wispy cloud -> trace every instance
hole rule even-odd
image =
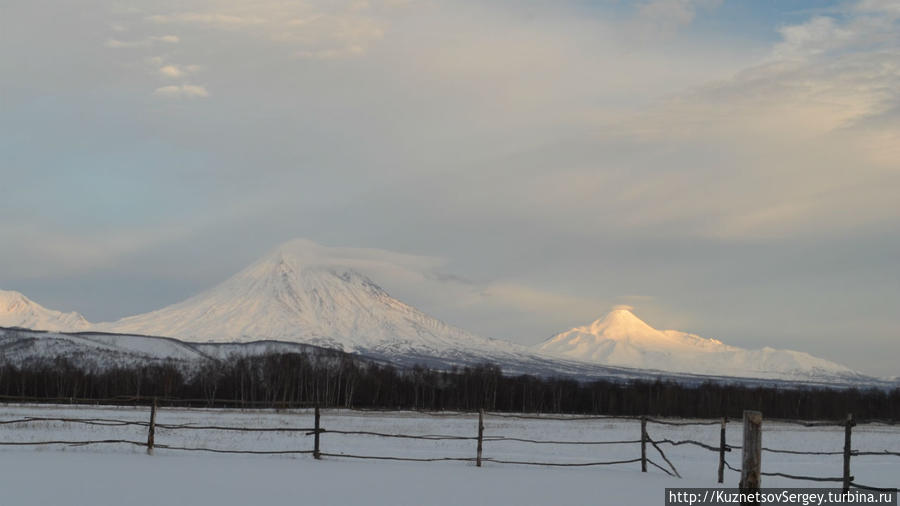
[[[129,41],[125,41],[111,38],[105,42],[105,46],[109,48],[126,48],[147,47],[151,45],[151,41],[148,39],[135,40]]]
[[[175,65],[165,65],[159,68],[159,73],[165,77],[174,78],[182,77],[185,72]]]
[[[256,16],[243,16],[214,12],[180,12],[172,14],[159,14],[148,16],[147,19],[152,22],[161,24],[184,23],[210,25],[220,27],[235,27],[251,25],[258,25],[267,22],[264,18]]]
[[[668,31],[691,24],[695,18],[698,10],[714,8],[721,4],[721,0],[651,0],[638,5],[638,20],[643,24],[645,29]]]
[[[781,27],[781,38],[764,61],[723,80],[713,81],[676,94],[626,119],[611,118],[608,127],[622,133],[625,138],[651,146],[678,146],[680,160],[669,163],[674,168],[652,179],[633,183],[618,194],[628,202],[635,199],[646,204],[625,223],[629,225],[676,223],[698,235],[732,239],[755,239],[787,236],[798,233],[825,234],[900,217],[900,209],[891,210],[888,195],[875,187],[898,184],[896,143],[900,136],[900,120],[884,120],[900,107],[900,74],[896,60],[900,50],[900,25],[891,11],[869,2],[864,10],[850,5],[842,17],[816,16],[801,23]],[[727,146],[729,157],[709,159],[710,146]],[[849,215],[834,205],[837,200],[856,209]],[[879,117],[878,129],[866,126]]]
[[[156,35],[140,39],[130,40],[122,40],[111,38],[106,41],[105,45],[109,48],[144,48],[153,46],[157,43],[170,44],[177,44],[181,39],[175,35]]]
[[[470,311],[474,308],[502,315],[528,316],[548,319],[561,329],[582,320],[601,316],[615,304],[614,300],[584,297],[537,288],[520,282],[496,280],[472,281],[446,272],[447,260],[439,257],[417,255],[376,248],[328,247],[307,239],[296,239],[284,246],[290,253],[302,259],[305,265],[320,265],[350,268],[368,276],[388,290],[392,295],[426,310],[435,311],[442,319],[454,315],[458,311]],[[645,304],[649,299],[642,299]]]
[[[191,227],[183,224],[169,224],[165,226],[136,228],[132,230],[117,230],[115,234],[74,233],[57,225],[38,221],[25,221],[18,223],[0,223],[0,235],[11,244],[0,255],[0,259],[7,262],[16,257],[16,277],[27,279],[50,279],[76,275],[110,266],[122,257],[143,251],[147,248],[189,236]],[[32,239],[37,236],[43,236],[39,242]]]
[[[145,17],[146,21],[156,25],[189,27],[196,26],[242,33],[249,36],[277,41],[293,49],[294,55],[302,58],[321,59],[345,58],[364,54],[369,47],[384,36],[385,23],[375,14],[373,4],[366,2],[336,2],[313,0],[291,3],[268,0],[241,2],[228,1],[217,4],[215,10],[190,10],[191,1],[184,4],[185,10],[153,14]]]
[[[204,98],[209,96],[209,94],[205,87],[197,85],[185,84],[179,85],[169,85],[157,88],[153,93],[155,96],[170,98]]]
[[[170,35],[152,36],[149,38],[152,40],[167,43],[174,44],[180,42],[180,38],[176,35]]]
[[[161,59],[158,60],[153,60],[159,66],[158,71],[161,76],[165,78],[181,78],[199,71],[201,66],[195,65],[164,64],[163,64]]]

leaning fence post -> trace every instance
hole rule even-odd
[[[483,436],[484,430],[484,409],[479,409],[478,428],[477,446],[476,467],[482,467]]]
[[[743,438],[741,478],[739,486],[741,492],[758,492],[761,486],[762,416],[762,412],[746,410],[743,414]],[[756,504],[754,503],[741,503],[745,504]]]
[[[843,462],[843,491],[844,493],[848,492],[852,478],[850,475],[850,462],[852,450],[851,440],[852,428],[855,424],[854,418],[851,412],[847,417],[845,424],[845,436]]]
[[[156,418],[157,404],[157,400],[154,396],[153,402],[151,406],[151,410],[150,421],[148,428],[147,450],[148,456],[153,454]]]
[[[314,448],[313,455],[316,460],[321,459],[320,450],[320,409],[318,404],[316,404],[314,414]]]
[[[641,419],[641,468],[642,472],[647,473],[647,463],[646,444],[648,439],[646,430],[647,420],[647,416],[642,416]]]

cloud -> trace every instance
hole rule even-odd
[[[881,16],[900,16],[900,4],[893,0],[861,0],[852,8],[859,12],[869,13]]]
[[[552,328],[567,328],[587,318],[596,318],[606,313],[615,303],[611,300],[579,296],[540,289],[520,282],[497,280],[474,281],[446,272],[448,262],[445,258],[422,255],[415,255],[377,248],[339,247],[324,246],[309,239],[295,239],[278,247],[286,252],[301,259],[308,265],[336,266],[355,270],[369,277],[393,296],[453,323],[459,314],[474,311],[493,314],[502,318],[534,319],[553,322]]]
[[[265,21],[263,18],[255,16],[240,16],[211,12],[181,12],[179,13],[165,15],[159,14],[149,16],[147,19],[152,22],[162,24],[182,23],[211,25],[218,27],[225,27],[229,28],[242,26],[263,24]]]
[[[308,265],[348,267],[379,278],[384,277],[416,282],[426,278],[426,274],[444,265],[446,260],[439,257],[416,255],[375,248],[347,247],[335,247],[325,246],[309,239],[301,238],[290,240],[275,249],[303,259]]]
[[[179,85],[170,85],[157,88],[153,94],[157,96],[171,98],[204,98],[209,96],[209,94],[205,87],[196,85],[184,84]]]
[[[482,286],[479,292],[468,300],[470,304],[482,305],[486,304],[496,309],[502,308],[509,309],[522,313],[540,314],[543,319],[550,319],[559,321],[561,325],[570,325],[574,322],[580,322],[587,315],[595,315],[600,316],[609,310],[611,306],[609,300],[566,294],[542,289],[516,282],[502,281],[493,281]]]
[[[170,35],[155,36],[151,36],[151,40],[163,42],[171,44],[179,43],[180,39],[177,35],[173,35],[169,34]]]
[[[817,15],[801,23],[781,27],[779,31],[783,40],[774,47],[773,54],[776,59],[810,60],[818,57],[822,59],[841,56],[856,52],[872,54],[887,50],[896,50],[900,42],[900,34],[897,29],[900,12],[896,2],[873,0],[866,0],[848,5],[834,15]]]
[[[333,101],[367,108],[397,131],[407,132],[409,149],[428,161],[446,157],[446,139],[503,147],[504,154],[460,168],[452,181],[427,193],[441,197],[455,219],[474,219],[481,211],[502,222],[531,221],[579,235],[596,228],[629,235],[679,234],[691,237],[750,241],[802,234],[833,234],[896,216],[882,192],[871,190],[893,180],[888,167],[896,158],[896,136],[892,128],[864,126],[896,105],[897,73],[892,65],[896,36],[885,18],[851,7],[848,16],[818,16],[780,28],[781,39],[760,59],[741,65],[716,61],[714,52],[673,41],[663,47],[625,47],[627,29],[602,20],[546,16],[540,27],[517,24],[492,9],[467,4],[454,13],[433,4],[418,6],[407,24],[386,17],[376,4],[251,2],[223,2],[211,13],[198,1],[152,19],[184,29],[228,29],[226,40],[242,49],[247,36],[266,50],[259,62],[251,62],[240,48],[205,79],[244,79],[223,67],[257,65],[280,77],[263,86],[277,91],[279,82],[311,83],[312,73],[285,55],[319,60],[360,58],[375,40],[383,41],[384,49],[357,68],[341,67],[341,72],[373,82],[372,92],[346,93],[324,86],[315,91]],[[663,1],[642,3],[637,16],[688,22],[704,9],[713,9],[718,2]],[[376,105],[401,98],[416,114],[387,115]],[[415,170],[398,163],[397,171],[425,180],[434,163],[414,164]],[[167,63],[159,73],[168,79],[183,79],[188,67]],[[838,197],[861,207],[849,216],[829,204]],[[365,119],[356,126],[331,125],[337,132],[372,127]],[[496,188],[509,187],[498,207]],[[170,95],[185,95],[180,88],[166,87]],[[466,37],[446,37],[463,29]],[[853,175],[844,169],[851,164],[858,166]]]
[[[146,47],[150,46],[150,39],[145,39],[130,41],[124,41],[116,39],[109,39],[105,42],[105,46],[109,48],[127,48]]]
[[[818,16],[802,24],[786,26],[778,29],[783,39],[774,49],[775,56],[780,59],[800,59],[818,55],[842,47],[853,41],[859,35],[853,30],[839,25],[833,18],[825,16]]]
[[[140,48],[151,47],[156,43],[175,44],[179,42],[180,38],[175,35],[161,35],[157,36],[151,36],[146,38],[126,41],[117,39],[110,38],[105,42],[105,46],[109,48]]]
[[[900,24],[890,15],[873,16],[870,4],[862,15],[852,5],[843,17],[815,16],[805,22],[780,28],[781,38],[764,61],[727,77],[675,94],[635,114],[605,118],[603,129],[620,133],[606,137],[613,145],[632,142],[646,147],[648,154],[663,147],[678,156],[678,160],[657,159],[669,168],[638,180],[625,179],[618,193],[619,208],[627,211],[626,227],[677,225],[680,232],[729,240],[754,240],[803,234],[832,234],[900,219],[900,209],[891,206],[887,193],[878,189],[898,185],[896,140],[900,138],[900,121],[882,121],[900,108],[900,73],[896,55],[900,53]],[[836,201],[855,210],[849,215]],[[625,162],[634,166],[637,157]]]
[[[305,50],[299,50],[294,54],[299,58],[315,60],[331,60],[347,58],[363,54],[365,50],[362,46],[350,46],[339,49]]]
[[[188,237],[192,228],[184,224],[173,224],[135,228],[130,230],[117,230],[115,234],[76,233],[53,223],[24,220],[18,223],[0,223],[0,235],[10,244],[0,255],[0,260],[16,263],[15,277],[21,279],[58,279],[98,270],[108,269],[124,256],[136,254],[163,243]],[[34,237],[43,237],[35,242]],[[10,277],[13,273],[7,273],[5,277]]]
[[[643,24],[645,29],[668,31],[691,24],[699,9],[712,9],[721,4],[721,0],[652,0],[641,4],[638,8],[638,19]]]
[[[369,47],[384,36],[385,22],[377,17],[370,2],[339,2],[312,0],[290,3],[273,0],[259,0],[254,2],[225,1],[217,4],[215,10],[190,9],[191,4],[200,7],[199,2],[185,2],[185,10],[153,14],[144,19],[152,24],[215,29],[239,33],[255,38],[276,41],[292,49],[296,57],[322,60],[357,56],[365,53]]]
[[[159,68],[159,73],[165,77],[171,78],[175,78],[182,77],[185,73],[178,66],[174,65],[165,65]]]
[[[0,30],[12,43],[0,48],[1,89],[11,105],[0,120],[8,166],[3,178],[12,191],[3,214],[45,212],[94,240],[132,229],[136,218],[100,197],[110,193],[168,203],[134,212],[150,222],[159,214],[188,222],[196,213],[232,210],[232,215],[192,229],[178,245],[140,245],[143,258],[120,269],[122,276],[151,269],[155,279],[185,279],[183,293],[194,292],[235,271],[265,246],[299,234],[336,244],[366,244],[447,257],[445,263],[371,275],[395,295],[459,326],[490,336],[532,339],[601,316],[623,294],[646,293],[715,329],[669,326],[721,338],[779,339],[770,329],[784,327],[809,336],[835,335],[824,322],[854,306],[860,331],[890,337],[870,322],[896,319],[885,301],[898,300],[897,285],[888,283],[897,251],[900,127],[896,3],[868,1],[810,13],[791,11],[777,2],[755,13],[751,24],[723,17],[735,11],[687,2],[593,2],[590,9],[568,2],[412,2],[404,8],[388,8],[385,2],[245,0],[127,1],[112,13],[93,4],[62,7],[52,15],[24,0],[10,3],[10,15],[0,17]],[[43,227],[30,234],[1,236],[21,252],[5,254],[6,265],[41,271],[21,244],[37,247],[33,237],[59,238],[61,231]],[[220,98],[214,107],[164,107],[146,98],[185,98],[199,85]],[[108,171],[130,169],[159,184],[125,191],[103,187]],[[103,265],[102,248],[62,240],[51,244],[93,265]],[[77,193],[58,182],[65,173],[97,176]],[[97,299],[96,309],[114,317],[117,310]],[[69,61],[73,65],[33,66],[33,61]],[[187,267],[202,256],[203,277]],[[101,47],[107,36],[121,43],[116,50]],[[61,190],[50,198],[45,189],[56,182]],[[201,80],[187,63],[202,63]],[[50,37],[34,26],[55,26]],[[643,317],[648,302],[634,303]],[[111,21],[129,29],[110,31]]]
[[[180,78],[199,71],[201,67],[197,65],[164,64],[164,59],[156,57],[150,60],[151,65],[158,66],[158,71],[161,76],[167,78]]]

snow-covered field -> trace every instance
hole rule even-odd
[[[480,469],[470,462],[400,462],[326,457],[317,462],[309,455],[233,455],[158,449],[150,457],[143,447],[114,444],[85,446],[0,446],[0,505],[47,505],[164,504],[169,505],[294,504],[663,504],[665,487],[716,487],[717,453],[691,446],[662,447],[684,479],[672,478],[651,467],[648,473],[640,473],[640,463],[595,467],[550,467],[487,463]],[[547,440],[599,441],[640,439],[638,421],[596,420],[573,421],[527,420],[486,416],[484,457],[497,459],[570,463],[634,459],[640,456],[640,445],[556,445],[488,440],[497,436]],[[406,412],[369,412],[322,410],[322,425],[324,429],[429,435],[476,436],[476,415],[435,416]],[[416,440],[326,433],[321,436],[323,453],[426,458],[439,457],[475,457],[474,440]],[[253,450],[311,450],[313,437],[300,432],[240,432],[213,430],[173,430],[159,427],[155,443],[174,446]],[[311,411],[252,411],[161,408],[156,416],[159,424],[219,425],[249,427],[312,427]],[[0,425],[0,442],[23,441],[125,439],[146,442],[146,426],[105,426],[44,421]],[[842,451],[842,427],[807,428],[767,421],[762,438],[765,447],[813,451]],[[0,421],[31,417],[101,418],[148,422],[148,408],[117,407],[0,405]],[[820,476],[841,476],[842,456],[806,456],[763,453],[763,471]],[[852,471],[859,483],[884,487],[900,485],[900,456],[868,456],[852,458]],[[853,429],[853,447],[861,451],[900,450],[900,426],[862,425]],[[671,426],[650,424],[647,431],[653,439],[692,439],[718,446],[719,426]],[[765,476],[764,486],[813,486],[817,484]],[[728,443],[740,445],[740,424],[728,425]],[[726,486],[736,486],[738,473],[726,471]],[[738,468],[741,452],[728,453],[728,461]],[[664,465],[652,447],[647,448],[651,458]]]

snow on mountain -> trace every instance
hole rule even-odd
[[[0,361],[19,365],[63,358],[82,368],[90,370],[100,370],[116,366],[131,366],[170,362],[183,365],[188,369],[209,357],[188,344],[172,339],[143,336],[115,335],[88,332],[70,333],[31,330],[15,328],[0,328]]]
[[[29,299],[19,292],[0,290],[0,327],[20,327],[38,330],[57,331],[75,331],[87,329],[92,325],[77,312],[64,313],[46,308]]]
[[[177,304],[145,314],[125,318],[116,322],[96,325],[96,329],[110,332],[168,336],[193,341],[228,342],[245,342],[265,339],[307,343],[354,352],[373,352],[384,355],[401,354],[439,355],[486,352],[490,355],[508,355],[515,345],[483,338],[444,323],[392,297],[364,275],[320,256],[315,243],[296,239],[284,245],[219,285]]]
[[[79,369],[90,371],[102,371],[117,367],[140,367],[150,365],[171,365],[187,376],[202,372],[204,366],[216,361],[228,361],[238,357],[253,357],[276,353],[303,353],[319,363],[344,360],[346,355],[338,351],[306,344],[269,341],[258,341],[250,343],[202,343],[181,341],[175,338],[95,332],[91,331],[70,333],[0,327],[0,366],[8,364],[18,366],[41,365],[55,365],[60,358]],[[355,358],[359,364],[374,362],[366,357]]]
[[[748,350],[728,345],[716,340],[674,330],[657,330],[638,318],[629,306],[617,306],[605,317],[585,326],[577,327],[552,337],[538,346],[539,351],[559,356],[598,364],[685,373],[779,379],[795,379],[817,377],[841,377],[860,376],[856,372],[842,365],[801,352],[766,347],[758,350]]]
[[[225,358],[229,353],[250,354],[312,345],[342,350],[403,367],[419,364],[442,368],[493,362],[510,374],[558,375],[581,378],[642,378],[658,376],[661,370],[684,381],[698,382],[710,376],[832,383],[871,380],[845,367],[801,352],[774,349],[746,350],[683,332],[656,330],[635,316],[629,308],[618,308],[591,325],[575,328],[554,337],[535,349],[500,340],[487,339],[449,325],[392,297],[367,277],[354,270],[333,250],[305,240],[292,240],[219,285],[179,303],[152,312],[107,323],[91,324],[79,315],[48,310],[17,293],[0,291],[0,327],[18,327],[51,331],[26,333],[7,328],[0,337],[1,358],[79,355],[98,364],[106,360],[113,363],[167,360],[190,362]],[[182,344],[161,338],[143,336],[164,336],[181,340]]]

